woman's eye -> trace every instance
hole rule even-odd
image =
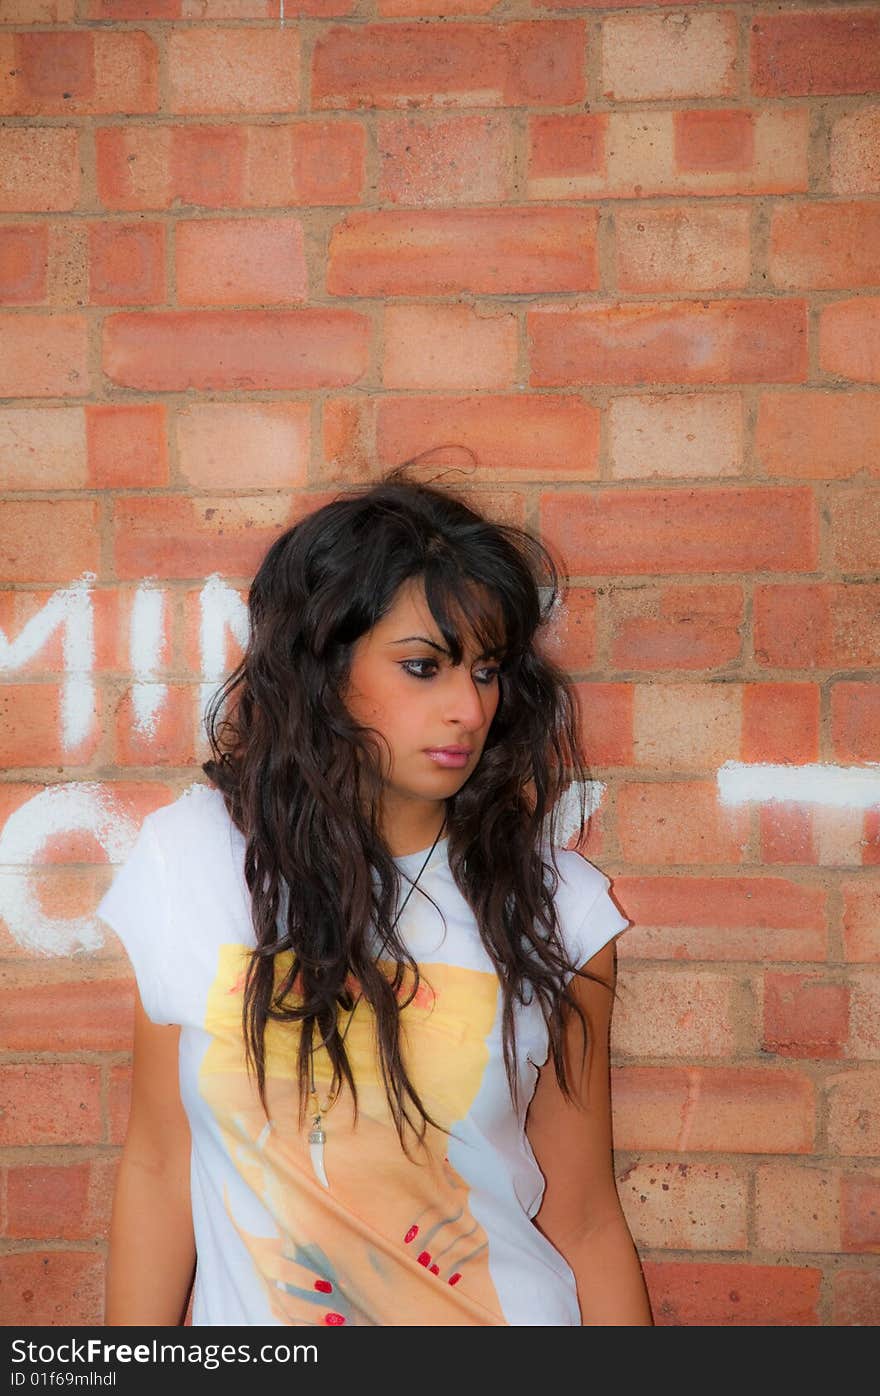
[[[437,669],[437,662],[430,659],[416,659],[402,662],[401,667],[414,678],[421,679],[428,679],[434,676],[432,673],[414,672],[413,666],[427,666],[433,670]]]
[[[437,661],[430,659],[414,659],[401,662],[401,668],[415,678],[422,680],[428,680],[434,677],[438,667]],[[500,672],[500,667],[491,667],[478,671],[480,675],[478,682],[486,686],[494,682]],[[421,670],[426,666],[431,672],[416,672]]]

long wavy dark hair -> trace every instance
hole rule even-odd
[[[205,717],[212,758],[202,766],[246,840],[245,869],[256,939],[245,979],[243,1023],[247,1063],[266,1113],[264,1035],[268,1019],[301,1025],[298,1050],[300,1125],[306,1114],[312,1046],[326,1047],[332,1066],[331,1092],[349,1086],[357,1115],[357,1087],[337,1024],[338,1008],[352,1009],[351,975],[375,1015],[380,1065],[389,1107],[405,1151],[407,1127],[422,1141],[431,1118],[409,1077],[400,1043],[399,1014],[419,989],[418,967],[393,925],[401,891],[401,874],[379,831],[382,783],[376,731],[355,721],[343,700],[354,644],[390,609],[402,584],[417,578],[455,665],[461,661],[467,631],[486,653],[504,652],[499,674],[500,700],[477,767],[445,807],[449,866],[455,882],[474,915],[503,992],[502,1027],[505,1068],[513,1100],[517,1098],[514,1005],[537,997],[547,1025],[556,1076],[566,1097],[572,1096],[563,1046],[563,1025],[572,1008],[579,1014],[585,1052],[588,1026],[564,978],[578,968],[565,957],[554,902],[559,877],[554,852],[560,795],[574,782],[584,827],[586,770],[578,747],[576,702],[565,675],[538,647],[559,594],[559,571],[549,551],[525,529],[488,520],[448,488],[411,478],[407,462],[368,487],[355,487],[303,518],[271,544],[249,590],[250,635],[242,660],[214,696]],[[369,951],[373,929],[397,968],[391,979]],[[281,976],[273,962],[280,952],[292,952],[289,972]]]

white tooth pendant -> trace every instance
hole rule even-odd
[[[324,1146],[326,1135],[322,1127],[321,1115],[316,1115],[313,1120],[312,1127],[308,1135],[310,1157],[313,1170],[318,1180],[329,1191],[329,1185],[324,1164]]]

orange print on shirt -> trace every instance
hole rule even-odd
[[[350,1095],[345,1090],[324,1118],[324,1159],[330,1190],[317,1179],[308,1151],[309,1116],[299,1127],[296,1070],[298,1027],[269,1022],[266,1035],[266,1090],[271,1125],[267,1121],[244,1061],[241,1022],[244,975],[249,952],[242,944],[221,947],[204,1026],[212,1038],[199,1071],[199,1091],[214,1114],[235,1170],[268,1210],[278,1231],[274,1236],[255,1235],[240,1223],[227,1189],[224,1204],[262,1280],[274,1318],[287,1325],[494,1325],[506,1323],[490,1272],[487,1234],[469,1210],[469,1186],[448,1161],[449,1136],[429,1125],[422,1147],[412,1138],[409,1157],[402,1151],[378,1069],[372,1009],[361,1000],[346,1035],[346,1048],[358,1088],[357,1126]],[[422,990],[401,1012],[402,1048],[410,1077],[428,1112],[455,1135],[478,1095],[488,1058],[486,1039],[497,1013],[498,985],[495,974],[432,962],[421,967]],[[321,1101],[328,1099],[331,1071],[325,1050],[315,1054],[315,1081]],[[276,981],[289,972],[290,952],[276,956]]]

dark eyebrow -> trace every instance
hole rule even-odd
[[[419,635],[414,635],[391,642],[391,645],[401,645],[406,643],[417,642],[423,643],[444,655],[449,656],[449,651],[443,646],[425,636]],[[497,657],[504,653],[503,647],[486,651],[478,657],[483,658]]]

